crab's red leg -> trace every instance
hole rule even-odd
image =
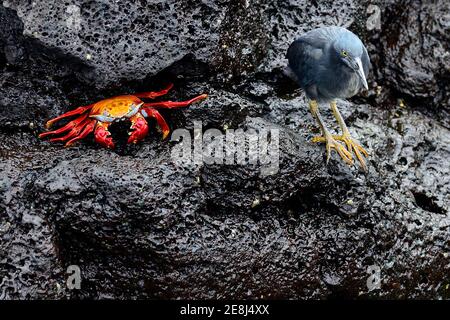
[[[56,130],[45,132],[40,134],[39,137],[39,138],[43,138],[50,135],[55,135],[66,132],[67,131],[74,128],[75,127],[84,120],[86,119],[87,115],[88,114],[85,114],[76,119],[72,121],[71,121],[64,126]]]
[[[65,147],[67,147],[71,145],[75,142],[84,138],[90,133],[92,132],[95,126],[96,122],[96,120],[92,120],[94,119],[90,120],[89,121],[87,125],[86,125],[79,135],[75,137],[68,141],[65,145]]]
[[[86,106],[82,106],[63,114],[48,121],[47,120],[46,127],[47,129],[51,127],[54,123],[64,118],[69,117],[75,115],[81,114],[88,110],[92,108],[93,105],[90,105]]]
[[[152,108],[142,108],[141,113],[146,117],[151,117],[155,119],[162,132],[163,136],[163,140],[166,139],[170,132],[170,129],[167,123],[160,113],[156,110]]]
[[[143,107],[160,108],[174,108],[185,107],[193,103],[203,99],[207,98],[207,94],[203,94],[189,100],[178,102],[169,101],[165,101],[150,103],[144,103]]]
[[[114,147],[114,143],[112,139],[111,135],[108,129],[110,123],[98,121],[96,126],[94,135],[95,137],[95,141],[99,144],[107,148],[113,149]]]
[[[57,142],[59,141],[64,142],[79,135],[80,133],[87,124],[90,123],[91,119],[84,119],[84,120],[80,122],[75,126],[65,135],[64,136],[50,139],[51,142]]]
[[[132,123],[131,127],[132,131],[128,140],[128,143],[136,143],[143,139],[148,133],[148,126],[147,122],[141,113],[138,112],[133,116],[129,119]]]
[[[148,98],[153,99],[160,96],[166,95],[173,86],[173,84],[169,84],[166,88],[160,91],[154,92],[145,92],[133,94],[135,96],[139,98]]]

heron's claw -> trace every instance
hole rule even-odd
[[[312,139],[312,142],[317,143],[321,142],[325,142],[326,144],[327,164],[330,158],[331,150],[331,149],[335,149],[340,156],[348,165],[352,165],[353,163],[352,155],[351,154],[343,145],[336,141],[335,137],[328,133],[323,136],[317,136]]]
[[[360,164],[364,171],[367,171],[367,167],[366,162],[364,158],[369,156],[369,153],[358,143],[351,137],[349,133],[345,133],[341,135],[332,135],[333,140],[341,141],[345,143],[347,147],[347,151],[350,153],[354,153],[360,163]],[[325,142],[325,138],[323,136],[313,137],[313,142]]]
[[[346,144],[348,152],[353,152],[356,156],[360,164],[364,171],[367,171],[367,167],[366,162],[364,158],[369,156],[369,153],[357,142],[351,137],[349,133],[344,133],[344,134],[334,139],[341,141],[342,141]]]

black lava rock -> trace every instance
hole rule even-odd
[[[358,298],[449,298],[450,268],[450,134],[444,114],[430,105],[439,104],[449,111],[443,53],[448,43],[445,21],[439,17],[429,29],[424,26],[431,16],[441,17],[446,7],[443,1],[434,6],[412,4],[394,19],[406,1],[392,1],[392,6],[348,0],[320,2],[246,1],[229,3],[222,1],[167,1],[156,4],[150,1],[104,2],[35,2],[6,0],[0,8],[0,222],[0,299],[49,298]],[[172,151],[182,142],[162,141],[152,122],[149,135],[142,143],[112,151],[98,147],[89,137],[70,149],[36,138],[48,118],[87,103],[118,94],[159,88],[168,82],[176,83],[167,99],[180,100],[205,92],[210,98],[186,109],[163,111],[171,129],[185,129],[193,140],[197,125],[224,135],[230,128],[259,133],[276,129],[270,139],[278,141],[277,166],[206,163],[183,165],[173,162]],[[368,174],[347,166],[334,154],[326,166],[324,146],[309,142],[317,129],[308,111],[306,98],[280,72],[288,44],[301,32],[323,24],[344,25],[359,33],[368,44],[374,64],[369,95],[337,103],[352,133],[370,151]],[[81,291],[67,288],[67,266],[78,265],[82,273]],[[325,106],[320,106],[326,122],[335,123]],[[380,287],[373,287],[373,270],[379,270]],[[114,134],[123,140],[123,128],[118,128]],[[205,148],[213,146],[213,142],[204,141]]]

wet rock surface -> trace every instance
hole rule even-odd
[[[450,40],[450,10],[444,1],[428,2],[402,1],[388,1],[382,13],[385,18],[383,28],[386,32],[381,35],[380,39],[383,44],[380,48],[382,57],[380,61],[380,73],[392,75],[386,81],[388,86],[403,94],[407,100],[416,105],[423,104],[429,109],[437,109],[440,119],[444,119],[448,125],[450,98],[449,94],[450,90],[449,80],[450,62],[449,46]]]
[[[99,19],[83,25],[77,34],[67,28],[66,14],[76,12],[74,4],[30,7],[20,1],[5,1],[0,9],[1,76],[0,107],[0,298],[332,298],[336,297],[449,298],[450,268],[450,133],[446,116],[448,85],[441,68],[445,61],[426,56],[422,59],[406,49],[395,49],[408,37],[420,32],[438,51],[445,47],[445,23],[441,18],[428,34],[414,24],[405,24],[395,45],[385,40],[392,32],[384,17],[394,18],[389,12],[402,8],[404,1],[370,7],[365,2],[341,1],[322,4],[287,2],[204,2],[200,5],[188,2],[130,2],[131,9],[95,2],[79,11],[82,18],[97,7]],[[150,135],[137,146],[124,146],[123,127],[112,131],[119,144],[115,152],[99,148],[89,137],[71,149],[36,139],[46,119],[80,105],[117,94],[160,88],[169,81],[176,85],[167,98],[179,101],[206,91],[210,98],[185,110],[163,112],[171,128],[186,128],[193,138],[195,121],[201,121],[203,129],[279,130],[279,164],[270,176],[259,163],[243,165],[207,164],[178,165],[172,161],[171,152],[180,142],[162,141],[152,122]],[[346,25],[366,39],[374,65],[369,94],[337,103],[351,131],[370,153],[368,174],[345,165],[334,154],[326,167],[324,146],[311,144],[310,139],[318,132],[303,94],[281,72],[285,49],[296,34],[313,26],[329,23],[332,16],[334,24]],[[107,34],[125,19],[140,18],[139,28],[117,31],[112,41],[128,30],[131,38],[137,32],[141,40],[126,46],[108,46],[86,61],[86,54],[103,44],[86,38],[101,25],[108,22]],[[68,265],[79,265],[82,271],[82,290],[68,290],[66,284]],[[445,14],[443,3],[422,10],[422,15]],[[381,287],[370,291],[372,281],[370,270],[380,270]],[[338,128],[325,105],[322,112],[330,127]],[[127,62],[112,55],[133,52],[133,60]],[[50,12],[57,12],[47,24],[33,25],[30,21],[44,21]],[[410,6],[404,16],[412,18],[417,7]],[[412,76],[417,69],[431,81]],[[167,19],[174,13],[188,12],[181,17]],[[73,39],[81,41],[81,52],[73,44]],[[152,40],[143,45],[140,41],[152,34]],[[166,32],[156,35],[152,31],[163,27]],[[139,7],[153,8],[137,15]],[[256,20],[250,14],[264,13]],[[156,25],[150,27],[149,16]]]

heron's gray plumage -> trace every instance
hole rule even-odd
[[[367,78],[370,66],[370,60],[366,49],[361,41],[356,35],[344,28],[340,27],[324,27],[312,30],[304,34],[294,41],[288,49],[287,56],[291,70],[296,76],[299,85],[303,88],[310,99],[321,101],[330,101],[336,98],[347,98],[353,96],[364,87],[365,78]],[[357,66],[356,61],[360,59],[365,77],[363,81],[357,73]],[[339,55],[343,51],[348,52],[348,59],[344,59]]]

